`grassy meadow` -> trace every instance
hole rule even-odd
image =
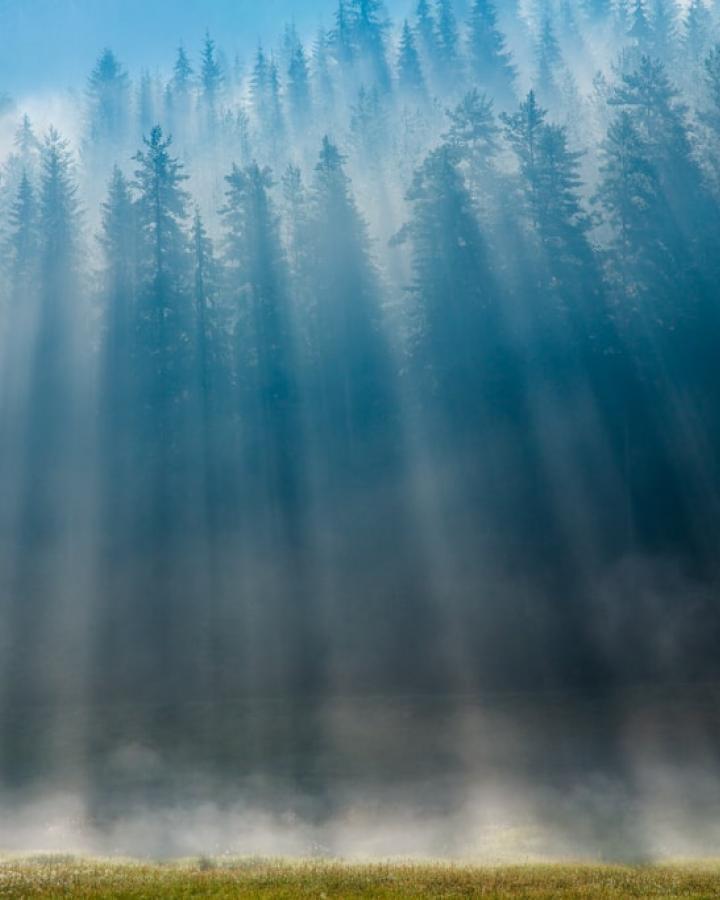
[[[159,864],[78,859],[52,856],[0,861],[0,898],[162,898],[166,897],[251,898],[384,898],[471,897],[494,898],[631,898],[705,898],[720,897],[720,862],[627,866],[584,864],[556,864],[489,867],[443,863],[399,863],[347,864],[338,862],[230,861],[199,860]]]

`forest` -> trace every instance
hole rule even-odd
[[[88,704],[110,722],[115,704],[147,699],[169,710],[163,729],[185,729],[199,714],[175,703],[250,696],[321,696],[569,687],[589,692],[652,679],[699,681],[717,676],[720,509],[720,6],[699,0],[506,0],[421,0],[393,22],[380,0],[341,0],[327,28],[306,36],[290,23],[249,58],[233,57],[230,35],[190,35],[173,60],[154,59],[132,76],[111,48],[102,49],[74,103],[78,127],[38,129],[18,100],[5,99],[1,124],[15,136],[0,170],[0,652],[3,714],[37,708],[37,728],[62,728],[68,703]],[[7,728],[2,750],[6,773],[41,770],[53,747]]]

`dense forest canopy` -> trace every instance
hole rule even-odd
[[[340,0],[330,28],[306,35],[290,24],[245,62],[223,51],[224,34],[188,35],[173,61],[153,59],[131,74],[111,48],[102,49],[76,102],[81,134],[63,135],[61,121],[43,131],[8,97],[1,123],[15,135],[0,173],[0,581],[3,706],[122,701],[145,697],[170,705],[183,698],[568,686],[588,688],[653,678],[703,679],[718,673],[717,571],[720,528],[720,6],[699,0],[506,0],[420,0],[393,22],[380,0]],[[9,736],[2,751],[15,769],[42,764],[43,742],[22,748]]]

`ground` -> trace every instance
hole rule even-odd
[[[418,898],[439,897],[526,898],[530,900],[571,898],[720,898],[720,862],[627,866],[570,864],[487,867],[445,863],[399,863],[347,864],[334,862],[238,861],[201,860],[159,864],[85,860],[54,856],[0,861],[0,897],[21,898],[162,898],[166,897],[253,898],[373,898]]]

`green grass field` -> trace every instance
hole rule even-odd
[[[207,860],[179,863],[151,864],[111,861],[85,861],[61,857],[6,860],[0,864],[0,898],[163,898],[167,897],[252,898],[386,898],[467,897],[500,898],[616,898],[644,897],[659,898],[720,898],[720,862],[629,867],[571,864],[477,867],[468,865],[399,863],[349,864],[329,862],[243,861],[215,863]]]

